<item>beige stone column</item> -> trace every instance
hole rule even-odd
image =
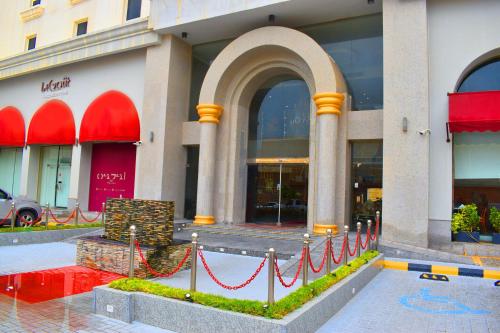
[[[334,234],[339,233],[335,222],[335,189],[336,167],[336,161],[338,122],[338,118],[344,98],[343,94],[332,92],[314,94],[313,99],[317,107],[317,129],[318,133],[317,168],[317,176],[316,215],[316,220],[313,227],[313,232],[317,234],[326,234],[327,229],[331,229]]]
[[[200,130],[199,164],[198,175],[197,202],[197,212],[195,217],[194,224],[203,225],[215,223],[213,202],[214,204],[214,188],[216,149],[217,128],[223,108],[221,106],[213,104],[199,104],[197,108],[199,116]]]

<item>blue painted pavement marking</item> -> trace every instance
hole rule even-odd
[[[485,310],[475,310],[449,297],[443,296],[434,296],[430,294],[430,288],[421,288],[418,295],[401,296],[400,303],[404,306],[408,308],[427,313],[434,314],[473,314],[477,315],[490,314],[490,312]],[[436,306],[436,302],[439,305],[445,305],[456,309],[433,309],[432,306]],[[414,303],[422,302],[426,305],[420,305]]]

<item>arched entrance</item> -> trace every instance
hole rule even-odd
[[[249,124],[252,101],[262,86],[274,79],[285,76],[299,78],[305,83],[316,106],[316,113],[310,99],[308,110],[310,126],[308,148],[309,152],[308,189],[308,207],[312,207],[307,214],[308,228],[318,232],[325,232],[327,228],[336,229],[332,226],[345,222],[336,220],[336,206],[340,205],[335,195],[337,142],[341,115],[346,87],[343,77],[334,62],[322,48],[307,35],[292,29],[281,27],[265,27],[246,33],[234,41],[223,50],[212,64],[204,80],[200,94],[200,103],[197,107],[200,125],[200,149],[196,224],[211,224],[216,222],[241,223],[246,221],[247,182],[248,178]]]
[[[246,222],[286,225],[307,224],[307,208],[309,152],[310,116],[310,98],[308,85],[301,79],[293,76],[278,76],[265,83],[258,89],[250,104],[248,128],[247,174]]]

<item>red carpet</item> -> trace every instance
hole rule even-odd
[[[31,272],[0,276],[0,293],[29,303],[37,303],[90,291],[96,286],[107,284],[116,279],[123,278],[123,276],[113,273],[101,271],[79,266],[69,266],[58,268]]]

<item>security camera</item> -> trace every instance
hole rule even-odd
[[[420,130],[417,132],[421,135],[431,134],[431,130],[429,129],[423,129],[425,130]]]
[[[136,146],[140,146],[144,143],[142,141],[139,141],[132,143]]]

